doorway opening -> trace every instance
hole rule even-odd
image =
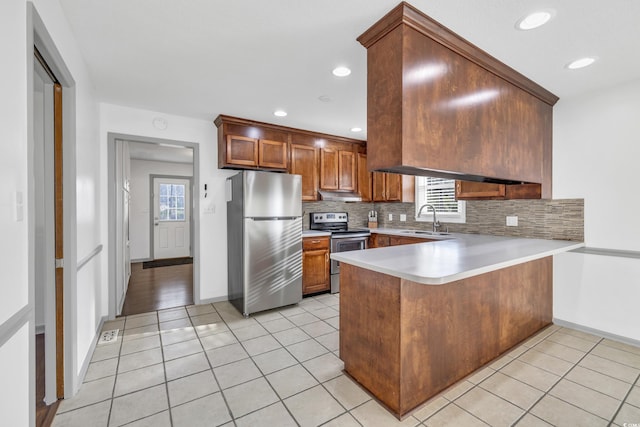
[[[36,388],[35,392],[36,426],[50,425],[59,402],[64,396],[63,307],[63,217],[63,179],[62,102],[62,86],[38,49],[34,46],[33,87],[33,158],[34,220],[35,226],[34,249],[35,339]]]
[[[193,143],[110,133],[108,151],[109,155],[110,209],[110,245],[109,270],[115,279],[108,282],[114,286],[110,291],[110,315],[117,316],[136,314],[194,304],[197,300],[199,286],[198,277],[198,208],[198,145]]]

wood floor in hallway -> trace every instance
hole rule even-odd
[[[193,264],[176,265],[143,269],[142,263],[132,263],[132,272],[122,312],[122,316],[142,313],[193,304]]]
[[[47,427],[51,425],[59,404],[59,401],[54,402],[53,404],[48,406],[44,403],[45,389],[45,353],[44,334],[37,334],[35,339],[36,347],[36,427]]]

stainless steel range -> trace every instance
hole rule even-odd
[[[344,212],[324,212],[320,213],[310,213],[310,229],[320,231],[331,231],[331,245],[330,250],[332,253],[366,249],[368,246],[368,239],[371,233],[368,229],[353,229],[348,227],[348,213]],[[340,262],[331,259],[330,271],[331,283],[331,293],[336,293],[340,291],[339,282]]]

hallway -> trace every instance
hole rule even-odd
[[[143,263],[132,263],[130,280],[121,315],[125,316],[190,305],[194,304],[193,293],[193,264],[174,265],[143,269]]]

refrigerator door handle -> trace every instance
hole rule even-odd
[[[250,217],[249,219],[253,220],[254,221],[264,221],[283,220],[294,220],[299,218],[300,217],[293,216],[291,217]]]

